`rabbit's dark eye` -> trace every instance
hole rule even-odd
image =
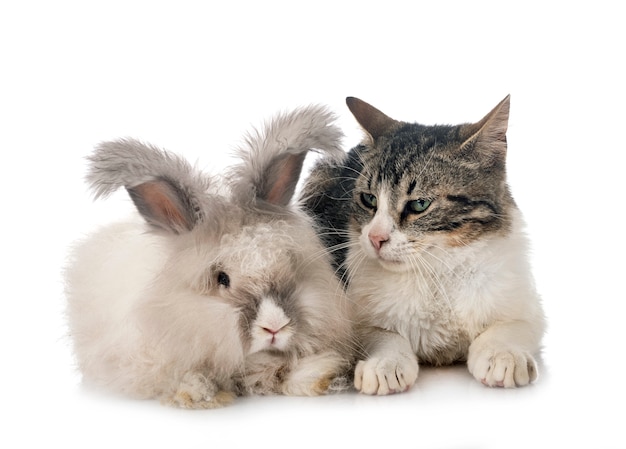
[[[223,286],[227,288],[230,286],[230,280],[229,276],[225,272],[221,271],[217,273],[217,280],[218,284]]]

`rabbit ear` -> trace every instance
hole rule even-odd
[[[294,193],[303,165],[306,153],[290,154],[281,157],[275,158],[272,164],[269,165],[265,173],[264,182],[260,183],[257,190],[258,197],[272,204],[284,205],[288,204]]]
[[[314,105],[304,108],[297,109],[290,113],[280,114],[267,124],[262,132],[257,131],[248,135],[246,140],[247,146],[237,153],[243,162],[236,166],[231,174],[235,194],[241,199],[266,202],[274,205],[285,206],[289,203],[295,191],[307,153],[312,150],[322,151],[337,159],[341,159],[345,154],[340,147],[343,134],[339,128],[332,123],[337,119],[328,109],[322,106]]]
[[[131,139],[123,139],[100,144],[88,159],[90,164],[87,180],[94,192],[96,198],[107,196],[119,188],[125,187],[138,210],[148,223],[155,228],[178,234],[191,230],[203,217],[200,201],[206,194],[210,181],[198,173],[184,160],[170,153]]]
[[[129,194],[138,210],[148,223],[154,227],[173,232],[177,234],[189,231],[195,226],[197,219],[190,198],[185,195],[185,193],[167,179],[158,179],[127,188]]]

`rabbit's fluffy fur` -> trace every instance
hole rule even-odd
[[[211,408],[226,404],[236,395],[245,393],[315,395],[328,392],[346,376],[352,365],[353,343],[349,301],[334,274],[327,255],[308,219],[291,201],[308,150],[320,150],[340,159],[342,134],[333,123],[335,117],[322,106],[313,106],[277,116],[260,132],[252,132],[238,153],[242,161],[220,178],[205,175],[175,155],[130,139],[102,143],[90,157],[87,179],[96,197],[104,197],[124,186],[140,214],[129,221],[107,225],[73,246],[65,272],[68,322],[77,362],[85,381],[138,398],[158,398],[167,403],[188,408]]]

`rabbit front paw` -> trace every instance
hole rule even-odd
[[[286,395],[299,396],[315,396],[339,392],[349,389],[349,384],[346,375],[350,365],[349,361],[340,355],[331,351],[319,354],[309,356],[299,360],[298,364],[291,371],[282,386],[282,393]]]
[[[392,356],[376,357],[372,357],[366,360],[360,360],[356,366],[354,381],[355,388],[360,392],[371,395],[384,395],[406,391],[415,383],[418,373],[418,365],[417,358],[412,354],[406,354],[398,352]]]
[[[476,351],[470,351],[468,358],[468,368],[471,374],[478,380],[485,385],[491,387],[499,387],[512,388],[527,385],[536,380],[538,371],[535,359],[527,352],[514,349],[501,348],[501,349],[486,348]]]
[[[234,394],[230,392],[220,390],[215,383],[200,373],[194,372],[186,373],[176,390],[165,402],[176,407],[188,409],[209,409],[222,407],[231,403],[234,399]]]

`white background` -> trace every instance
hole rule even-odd
[[[2,307],[0,317],[2,447],[361,447],[488,448],[529,447],[626,447],[623,434],[625,393],[624,246],[624,56],[624,17],[618,2],[511,2],[323,1],[308,2],[70,1],[25,1],[4,1],[0,6],[0,96]],[[80,385],[65,334],[61,272],[68,243],[94,227],[128,212],[132,205],[122,196],[93,204],[83,182],[84,158],[98,142],[127,135],[179,152],[211,171],[219,171],[244,132],[277,112],[314,102],[327,104],[339,114],[347,149],[359,142],[360,132],[344,104],[345,96],[358,96],[396,119],[432,124],[477,121],[510,92],[512,97],[509,135],[509,179],[515,197],[527,219],[535,274],[549,320],[540,378],[536,384],[519,390],[487,389],[472,379],[463,367],[422,370],[416,386],[406,394],[380,398],[351,394],[319,398],[262,397],[241,399],[229,408],[209,411],[184,411],[164,407],[153,401],[132,401],[90,391]]]

